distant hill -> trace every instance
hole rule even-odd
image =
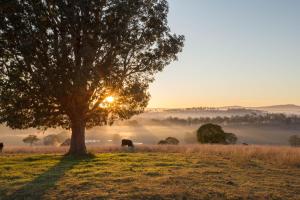
[[[300,106],[292,104],[288,104],[284,105],[278,105],[268,106],[260,107],[250,108],[253,109],[258,110],[265,111],[273,113],[277,113],[292,114],[300,115]]]
[[[256,112],[267,112],[276,113],[291,114],[295,114],[299,115],[300,113],[300,106],[292,104],[286,104],[284,105],[276,105],[268,106],[252,107],[234,106],[214,107],[203,107],[183,108],[178,108],[174,109],[170,108],[149,108],[145,111],[155,113],[159,112],[172,113],[178,112],[177,113],[183,112],[181,113],[194,112],[216,112],[216,113],[221,111],[224,112],[235,113],[239,112],[243,114],[247,113]]]
[[[269,106],[259,107],[255,107],[255,109],[300,109],[300,106],[292,104],[286,104],[284,105],[277,105]]]

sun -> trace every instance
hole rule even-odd
[[[113,96],[107,96],[107,97],[103,99],[103,100],[99,105],[99,107],[104,108],[108,108],[112,106],[113,106],[113,104],[116,100],[117,99]]]
[[[104,108],[108,108],[114,106],[116,105],[114,105],[116,101],[116,97],[112,96],[108,96],[104,98],[100,104],[99,102],[99,107]]]
[[[106,97],[104,101],[108,103],[112,103],[116,100],[115,99],[113,96],[110,96]]]

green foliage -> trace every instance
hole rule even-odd
[[[294,147],[300,147],[300,137],[296,135],[292,135],[294,136],[290,136],[289,140],[289,144]]]
[[[133,115],[143,111],[149,101],[148,84],[154,80],[154,74],[160,71],[172,61],[176,60],[178,52],[182,50],[184,37],[176,35],[171,33],[167,23],[168,4],[166,0],[134,0],[127,1],[105,0],[79,0],[73,1],[23,0],[1,1],[0,34],[1,47],[0,54],[0,122],[4,123],[13,128],[43,127],[44,128],[62,126],[69,129],[72,122],[76,123],[80,121],[80,126],[92,127],[99,125],[110,124],[117,119],[128,119]],[[116,100],[103,106],[106,96],[114,95]]]
[[[206,124],[202,126],[197,130],[197,136],[198,142],[202,143],[221,144],[235,144],[237,141],[237,137],[232,133],[228,133],[224,132],[221,126],[213,124]]]
[[[23,139],[23,142],[26,143],[30,144],[32,147],[32,145],[40,140],[36,135],[30,135]]]

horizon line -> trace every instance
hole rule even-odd
[[[300,107],[300,103],[299,105],[297,104],[270,104],[272,105],[267,105],[251,106],[241,106],[237,105],[225,106],[198,106],[182,107],[148,107],[145,109],[179,109],[196,108],[235,108],[233,107],[240,108],[257,108],[272,107],[289,106]]]

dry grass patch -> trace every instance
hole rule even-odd
[[[0,157],[0,199],[107,199],[300,199],[300,154],[299,149],[285,147],[239,146],[218,146],[203,145],[197,146],[160,147],[150,146],[136,148],[136,153],[128,153],[120,148],[115,149],[109,154],[107,148],[93,148],[93,152],[105,152],[107,153],[97,153],[94,157],[86,159],[75,159],[54,154],[22,153],[7,152]]]

